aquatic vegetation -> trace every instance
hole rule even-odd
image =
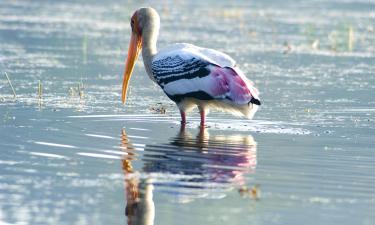
[[[166,114],[166,111],[167,107],[162,104],[164,103],[158,103],[154,106],[152,106],[149,108],[150,112],[160,114]]]
[[[85,33],[82,40],[82,56],[83,64],[87,64],[88,47],[88,38],[86,33]]]
[[[7,73],[8,72],[4,72],[4,74],[6,77],[9,85],[13,93],[14,98],[15,100],[17,96],[13,86],[9,77]]]
[[[80,99],[82,100],[84,97],[84,85],[82,79],[81,81],[78,85],[78,94]]]
[[[79,97],[80,100],[84,99],[85,93],[84,89],[85,91],[84,85],[82,79],[75,88],[74,86],[70,87],[69,86],[68,92],[70,97]]]
[[[375,36],[373,2],[365,0],[284,2],[279,1],[129,1],[34,1],[0,1],[0,69],[7,72],[9,80],[2,74],[0,81],[0,224],[127,224],[132,219],[150,218],[148,222],[165,225],[216,224],[317,224],[321,225],[342,224],[369,224],[373,221],[375,170],[373,146],[375,133],[375,102],[373,98],[375,86]],[[132,93],[125,108],[121,103],[121,81],[130,29],[128,14],[145,3],[152,5],[164,16],[159,48],[175,42],[186,42],[220,50],[233,56],[245,74],[254,79],[265,102],[253,121],[246,121],[215,111],[207,121],[208,128],[200,131],[198,114],[192,114],[182,133],[178,111],[162,91],[152,84],[145,76],[142,63],[138,61],[134,72]],[[308,220],[312,215],[321,215]]]
[[[354,29],[352,25],[345,25],[347,26],[342,25],[337,29],[333,30],[328,36],[328,38],[330,42],[330,46],[331,50],[336,51],[347,51],[352,52],[355,44],[354,31]]]
[[[43,92],[42,89],[42,85],[41,80],[39,80],[38,85],[38,96],[40,100],[42,97]]]
[[[38,85],[38,99],[39,107],[43,106],[42,105],[42,96],[43,92],[41,80],[39,80]]]
[[[255,184],[250,188],[246,186],[244,186],[238,189],[238,191],[241,197],[245,198],[249,198],[248,197],[254,200],[260,200],[260,186],[259,184]]]

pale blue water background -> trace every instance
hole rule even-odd
[[[91,1],[0,1],[0,224],[127,224],[130,218],[124,214],[130,193],[125,187],[133,187],[133,191],[141,193],[133,218],[147,218],[145,224],[375,224],[375,219],[375,131],[374,127],[375,101],[375,1],[319,1],[301,1],[145,1]],[[140,61],[136,64],[127,106],[122,106],[120,99],[122,75],[129,37],[129,19],[133,11],[140,6],[153,6],[160,12],[162,26],[159,41],[159,48],[175,42],[187,42],[224,51],[232,56],[259,88],[263,105],[251,122],[220,113],[210,113],[208,119],[209,128],[199,134],[197,113],[191,113],[186,133],[180,133],[178,112],[160,89],[149,80]],[[259,199],[240,196],[239,189],[258,187]],[[15,101],[3,72],[8,72],[17,93]],[[159,107],[158,102],[166,108],[167,114],[159,114],[150,109]],[[38,81],[42,83],[43,93],[41,106],[38,97]],[[83,96],[79,98],[78,87],[81,83]],[[123,170],[125,164],[132,167],[131,172]]]

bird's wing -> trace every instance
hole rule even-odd
[[[161,51],[155,56],[154,61],[157,61],[164,58],[168,57],[172,57],[177,55],[181,57],[186,60],[193,58],[197,58],[222,67],[234,67],[236,64],[235,60],[228,55],[219,51],[212,49],[199,47],[191,44],[185,43],[177,43],[166,48]]]
[[[252,82],[248,80],[241,70],[235,66],[235,62],[232,58],[225,54],[214,50],[202,48],[187,44],[177,44],[172,47],[164,50],[159,53],[154,57],[152,65],[153,74],[156,81],[163,89],[166,94],[173,100],[177,102],[186,97],[191,97],[202,100],[225,100],[235,104],[246,104],[252,101],[253,98],[258,99],[258,92],[253,86]]]
[[[260,106],[259,96],[258,98],[259,92],[254,86],[253,82],[248,79],[241,70],[237,67],[213,67],[211,70],[211,80],[209,84],[205,91],[210,91],[210,94],[216,98],[229,99],[232,103],[239,104],[247,104],[252,103]]]

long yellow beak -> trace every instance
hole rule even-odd
[[[134,66],[137,59],[140,51],[142,47],[142,41],[141,37],[133,32],[132,31],[131,39],[129,45],[128,55],[127,58],[124,75],[122,89],[122,101],[125,105],[126,100],[127,92],[128,87],[130,78],[131,77]]]

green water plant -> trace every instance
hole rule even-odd
[[[81,79],[80,83],[78,85],[78,93],[81,100],[84,98],[84,85],[82,79]]]
[[[332,31],[330,33],[328,36],[329,41],[331,50],[336,51],[347,51],[351,52],[354,50],[355,42],[355,34],[354,27],[351,25],[341,25],[339,28]]]
[[[84,85],[82,80],[81,80],[76,87],[70,87],[68,91],[70,97],[78,96],[80,99],[81,101],[84,97],[85,95],[84,88],[85,90]]]
[[[42,97],[42,87],[41,80],[39,80],[38,87],[38,96],[40,100]]]
[[[8,75],[7,72],[4,72],[5,75],[7,79],[8,83],[10,86],[12,90],[14,97],[15,100],[17,96],[16,95],[15,89],[14,88]]]

